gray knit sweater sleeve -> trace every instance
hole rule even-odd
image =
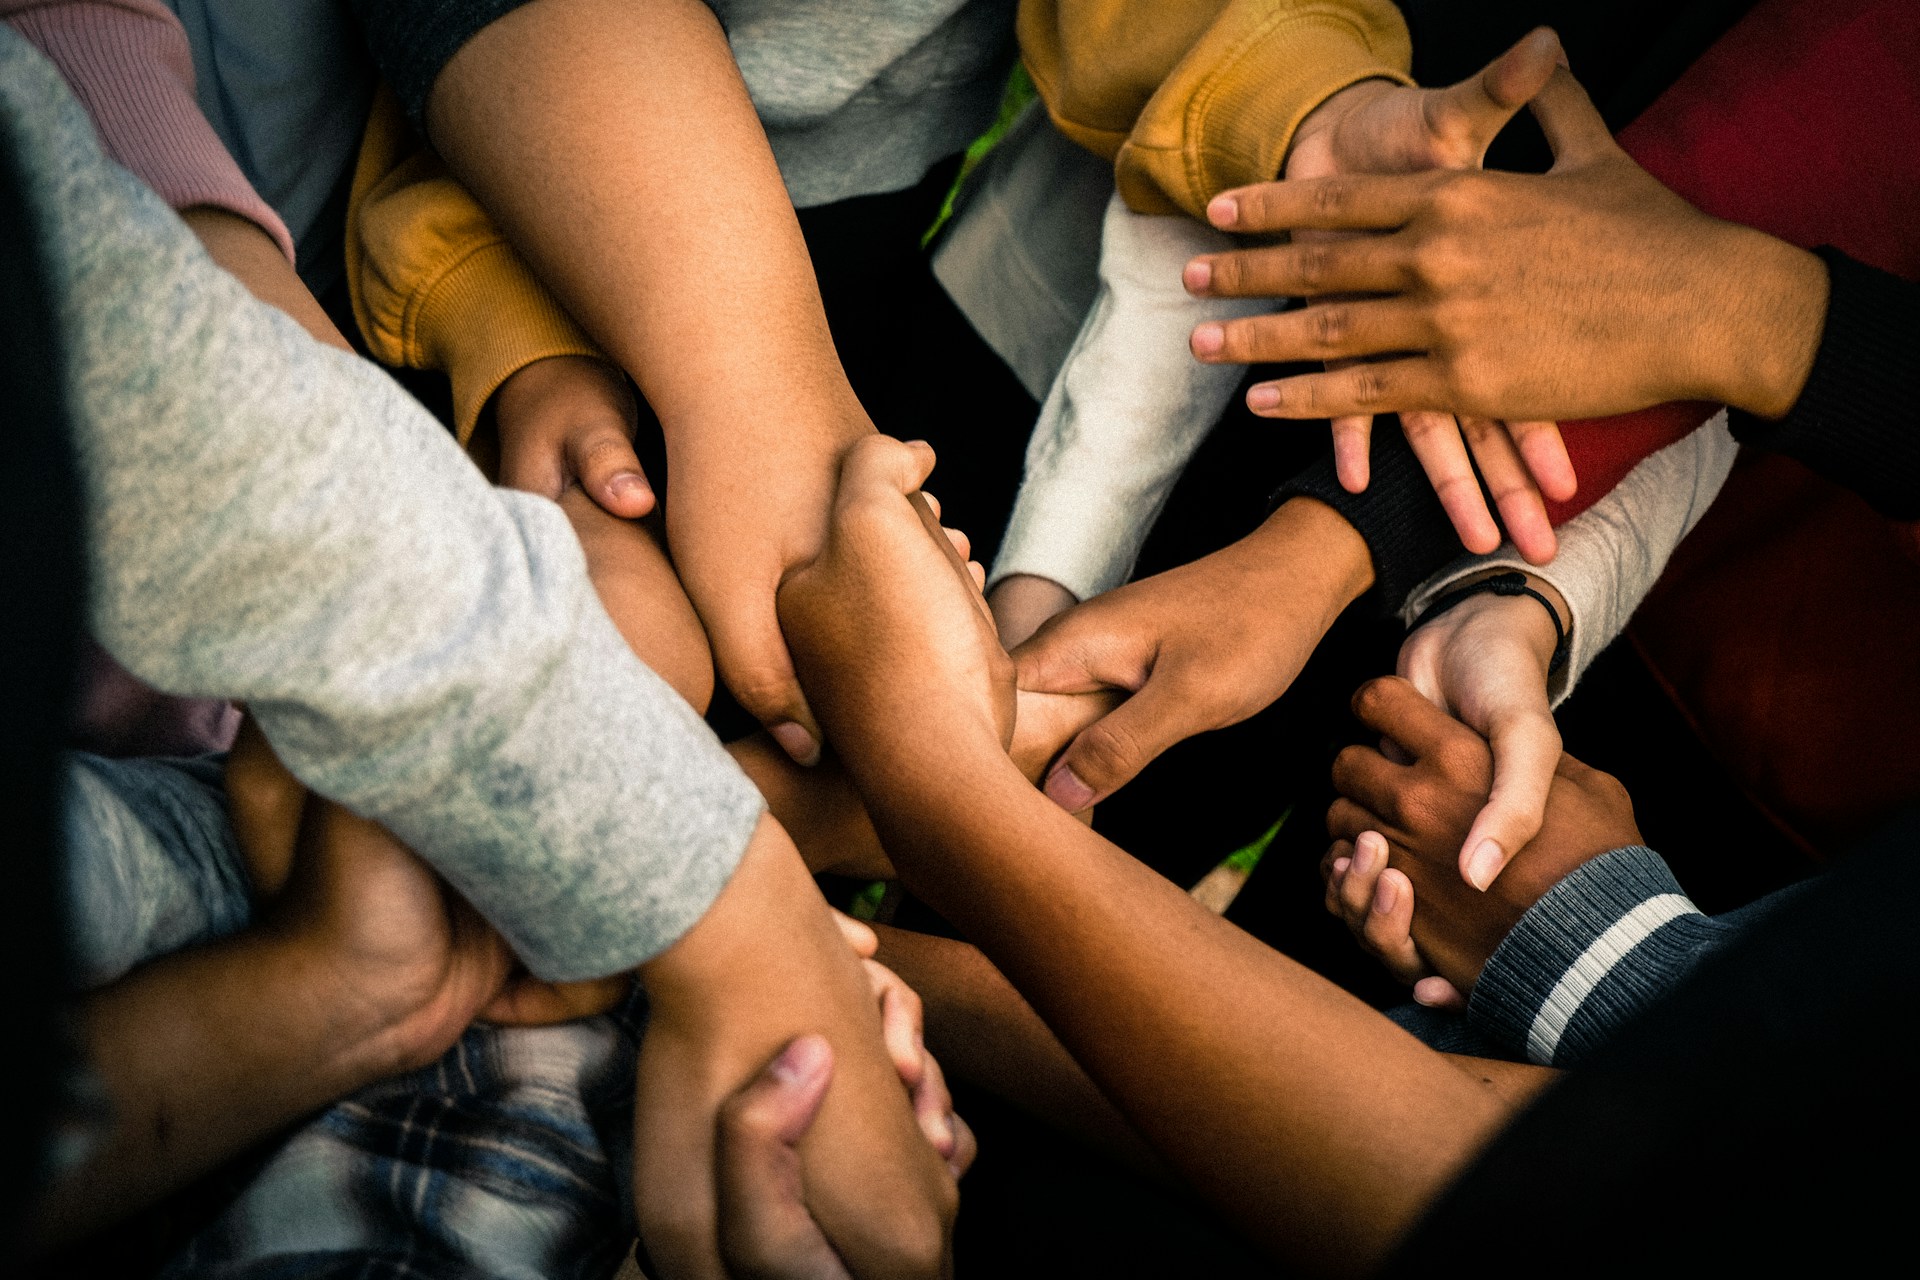
[[[1488,961],[1470,997],[1468,1016],[1475,1028],[1508,1051],[1537,1063],[1564,1067],[1580,1064],[1708,956],[1799,892],[1794,885],[1733,912],[1709,918],[1686,896],[1662,857],[1642,845],[1612,850],[1582,865],[1553,887],[1522,916]]]
[[[128,668],[166,691],[245,700],[290,768],[317,791],[381,822],[422,855],[499,927],[535,973],[554,980],[625,970],[665,948],[702,915],[735,867],[762,810],[758,795],[692,710],[633,656],[597,601],[571,528],[553,503],[491,489],[442,429],[373,365],[319,345],[217,268],[171,211],[101,155],[85,116],[50,65],[11,32],[0,31],[0,118],[21,157],[56,305],[78,455],[88,492],[93,628]]]

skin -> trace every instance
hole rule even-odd
[[[289,315],[319,342],[345,351],[352,349],[308,289],[272,237],[256,223],[220,208],[197,206],[183,210],[180,216],[218,265],[238,279],[255,297]]]
[[[1555,34],[1544,28],[1534,31],[1476,75],[1445,89],[1413,89],[1384,81],[1363,81],[1334,95],[1303,120],[1285,162],[1282,178],[1294,182],[1350,174],[1389,174],[1479,168],[1493,139],[1526,102],[1539,92],[1564,57]],[[1475,552],[1491,552],[1502,540],[1473,471],[1476,462],[1494,496],[1507,532],[1523,555],[1539,564],[1551,559],[1556,545],[1540,492],[1561,500],[1572,496],[1576,481],[1554,422],[1462,421],[1447,413],[1410,413],[1402,418],[1403,429],[1467,547]],[[1371,414],[1337,416],[1332,423],[1338,476],[1349,491],[1361,492],[1367,485]],[[1212,259],[1199,259],[1183,275],[1188,287],[1204,294],[1211,283]],[[1196,328],[1192,349],[1203,359],[1225,336],[1219,325]],[[1302,244],[1336,239],[1339,233],[1305,231],[1295,238]]]
[[[1166,1163],[1277,1259],[1332,1272],[1359,1272],[1377,1263],[1431,1198],[1501,1125],[1517,1102],[1511,1092],[1433,1053],[1365,1006],[1222,920],[1035,793],[1005,755],[1012,673],[981,597],[947,546],[929,531],[908,500],[931,466],[930,452],[878,438],[848,452],[831,535],[820,557],[787,580],[779,605],[802,672],[907,886],[959,926],[1014,985],[1093,1081]]]
[[[1561,737],[1552,715],[1548,693],[1551,663],[1557,640],[1553,617],[1532,597],[1503,597],[1487,592],[1469,598],[1411,633],[1399,651],[1398,673],[1438,707],[1486,738],[1493,757],[1493,781],[1487,801],[1465,834],[1457,855],[1462,879],[1484,891],[1518,851],[1539,833],[1554,773],[1561,756]],[[1545,597],[1566,631],[1571,631],[1570,614],[1556,587],[1529,575],[1528,584]],[[1463,587],[1489,574],[1464,578]]]
[[[775,616],[774,593],[783,574],[815,553],[824,534],[839,454],[873,429],[838,364],[799,227],[762,130],[716,18],[696,0],[544,0],[501,17],[464,45],[441,72],[427,104],[432,143],[588,332],[636,382],[663,425],[674,489],[665,520],[676,566],[712,642],[721,679],[803,764],[817,760],[820,735],[795,676]]]
[[[1250,391],[1248,403],[1279,418],[1436,409],[1507,421],[1609,416],[1675,400],[1706,399],[1776,418],[1790,409],[1809,371],[1825,314],[1827,280],[1818,258],[1759,232],[1708,217],[1662,186],[1620,150],[1577,81],[1562,67],[1530,105],[1557,157],[1547,175],[1457,172],[1267,184],[1225,193],[1208,209],[1213,225],[1243,233],[1320,230],[1374,233],[1328,245],[1289,244],[1214,257],[1208,292],[1223,294],[1368,295],[1252,325],[1242,320],[1224,325],[1215,358],[1239,360],[1371,359],[1340,370],[1281,379]]]
[[[1260,711],[1284,693],[1337,616],[1372,585],[1372,562],[1363,538],[1334,510],[1310,498],[1288,500],[1251,535],[1202,559],[1108,592],[1053,618],[1015,652],[1020,689],[1054,695],[1112,691],[1130,695],[1111,712],[1077,735],[1046,776],[1045,792],[1068,811],[1078,812],[1110,795],[1169,747],[1197,733],[1236,723]]]
[[[1464,884],[1454,870],[1459,839],[1487,800],[1493,760],[1484,739],[1435,707],[1404,681],[1389,677],[1365,685],[1355,696],[1355,715],[1395,746],[1403,764],[1372,748],[1350,747],[1336,761],[1334,780],[1341,795],[1328,814],[1328,830],[1336,841],[1323,864],[1330,911],[1344,919],[1360,941],[1403,980],[1416,981],[1436,973],[1457,993],[1470,992],[1488,958],[1522,913],[1571,871],[1602,852],[1642,842],[1625,789],[1613,778],[1562,754],[1557,763],[1542,828],[1485,892]],[[1430,985],[1427,1002],[1440,1003],[1446,989]]]

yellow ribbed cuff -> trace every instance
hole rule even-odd
[[[472,436],[480,414],[490,397],[513,373],[541,359],[569,354],[606,360],[602,352],[538,282],[515,251],[505,242],[494,241],[473,251],[447,271],[422,297],[404,334],[408,364],[444,370],[451,380],[457,437],[464,447]]]
[[[1202,218],[1208,201],[1223,190],[1277,178],[1299,123],[1336,92],[1366,79],[1381,78],[1409,85],[1410,42],[1403,22],[1389,4],[1329,4],[1269,14],[1239,30],[1225,20],[1213,28],[1153,97],[1117,158],[1117,189],[1130,208],[1145,214],[1185,213]]]

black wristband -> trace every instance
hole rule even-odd
[[[1556,633],[1556,642],[1549,665],[1550,676],[1565,664],[1570,654],[1571,634],[1562,622],[1558,611],[1548,598],[1529,584],[1524,573],[1512,570],[1497,574],[1443,594],[1418,617],[1409,628],[1410,633],[1474,596],[1489,593],[1504,597],[1528,596],[1538,601],[1548,614]]]

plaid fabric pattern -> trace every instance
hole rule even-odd
[[[330,1278],[361,1280],[448,1280],[478,1276],[507,1280],[607,1280],[618,1268],[632,1237],[629,1182],[635,1054],[645,1019],[644,999],[637,993],[617,1013],[546,1029],[474,1027],[437,1064],[362,1091],[316,1117],[271,1154],[237,1198],[163,1269],[163,1277]]]

